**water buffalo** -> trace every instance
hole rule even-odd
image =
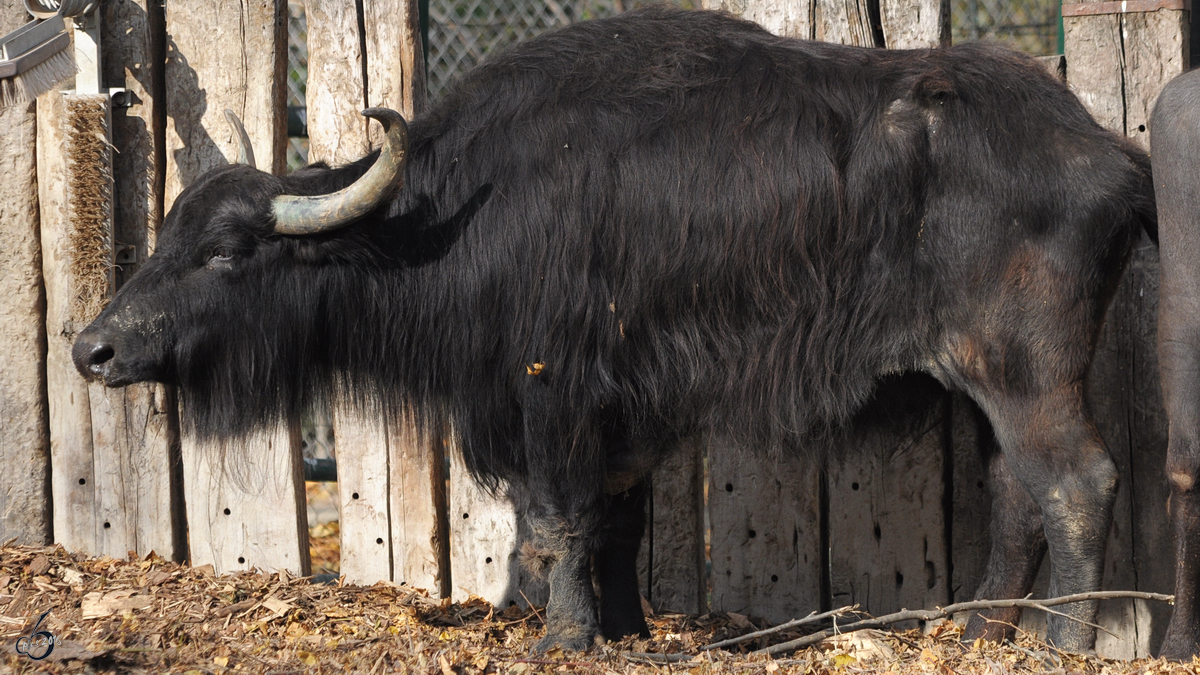
[[[1196,605],[1200,574],[1200,482],[1200,235],[1200,71],[1194,71],[1174,79],[1163,91],[1153,111],[1150,128],[1154,176],[1159,218],[1161,277],[1159,292],[1158,353],[1162,386],[1169,422],[1167,474],[1171,490],[1170,504],[1176,556],[1175,609],[1160,652],[1163,657],[1185,660],[1196,654],[1200,639],[1200,609]]]
[[[1083,401],[1082,387],[1104,313],[1140,228],[1154,225],[1153,191],[1146,154],[1098,126],[1068,89],[1031,59],[991,45],[895,52],[783,39],[727,14],[656,8],[565,28],[531,40],[474,70],[410,129],[391,110],[368,110],[388,131],[383,150],[345,167],[314,166],[281,178],[238,165],[213,169],[181,194],[165,220],[156,252],[74,344],[79,371],[115,387],[144,379],[175,383],[184,404],[184,431],[208,437],[240,434],[338,394],[450,414],[468,467],[486,485],[519,484],[529,496],[527,516],[550,581],[546,636],[538,647],[586,648],[596,637],[646,629],[628,591],[604,593],[598,613],[589,570],[592,552],[633,539],[613,518],[642,526],[628,511],[641,479],[681,437],[714,427],[746,447],[805,447],[805,439],[835,430],[869,399],[879,375],[923,371],[980,403],[1003,449],[993,461],[994,543],[981,596],[1025,595],[1048,543],[1054,594],[1098,589],[1118,474]],[[1095,641],[1088,626],[1052,616],[1050,640],[1080,650]],[[1075,618],[1093,619],[1095,602],[1068,607]],[[971,634],[995,631],[977,618]]]

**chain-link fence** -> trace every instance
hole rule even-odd
[[[333,426],[328,411],[318,410],[305,415],[301,421],[301,441],[304,460],[336,460],[335,436]],[[311,526],[339,520],[337,484],[332,482],[311,482],[307,484],[308,506],[308,521]]]
[[[307,45],[307,28],[304,7],[302,3],[288,3],[288,59],[287,82],[287,104],[289,108],[302,109],[306,103],[307,65],[308,52]],[[308,138],[289,135],[287,151],[287,163],[289,171],[295,170],[307,163],[308,151]]]
[[[651,3],[638,0],[429,0],[429,16],[427,80],[429,95],[434,101],[455,77],[477,65],[489,53],[535,36],[543,32],[579,21],[612,16],[634,7]],[[684,0],[673,3],[687,7],[699,6],[692,0]]]
[[[974,40],[987,40],[1003,43],[1015,49],[1036,55],[1059,54],[1060,0],[952,0],[951,19],[952,39],[955,43]]]

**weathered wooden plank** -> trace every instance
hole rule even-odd
[[[424,55],[420,36],[418,3],[407,0],[377,0],[363,4],[364,43],[367,56],[368,84],[366,102],[369,106],[385,106],[396,110],[410,120],[422,111],[426,103]],[[382,142],[382,130],[376,125],[371,125],[370,132],[371,143],[378,147]]]
[[[474,594],[501,608],[514,604],[544,604],[548,596],[544,581],[533,577],[520,563],[520,549],[529,534],[519,521],[516,504],[520,497],[493,496],[479,486],[466,470],[460,453],[455,449],[449,453],[449,508],[451,597],[461,601]]]
[[[500,608],[520,599],[518,588],[521,574],[519,562],[519,544],[517,536],[517,518],[512,502],[507,499],[494,497],[481,489],[467,471],[459,453],[454,451],[450,456],[449,486],[450,547],[452,598],[462,601],[472,594],[482,597]]]
[[[1122,89],[1121,15],[1088,16],[1064,17],[1064,46],[1068,67],[1068,80],[1073,90],[1090,112],[1102,126],[1124,134],[1125,113]]]
[[[309,137],[309,162],[324,161],[334,165],[345,164],[363,157],[368,151],[367,120],[359,114],[365,106],[363,51],[355,4],[338,0],[311,0],[305,5],[309,55],[306,91]]]
[[[278,174],[285,169],[286,119],[285,77],[286,61],[286,5],[284,0],[254,0],[234,6],[197,0],[172,0],[164,10],[168,37],[165,69],[167,126],[166,133],[167,152],[165,198],[167,210],[178,194],[201,174],[235,156],[234,139],[222,112],[229,107],[242,119],[255,150],[258,168]]]
[[[115,267],[113,225],[111,130],[111,106],[106,94],[71,94],[64,97],[68,196],[66,231],[70,248],[68,259],[71,294],[68,310],[70,325],[81,331],[101,310],[115,290]],[[123,479],[130,474],[127,456],[116,447],[117,422],[104,385],[95,381],[87,385],[87,401],[92,437],[90,460],[93,466],[94,541],[88,551],[95,555],[123,556],[136,549],[136,523],[125,504],[130,493]],[[74,518],[86,518],[89,514],[72,514]],[[77,42],[82,33],[76,30]],[[61,466],[55,457],[54,466]]]
[[[1126,133],[1145,149],[1149,150],[1149,136],[1148,127],[1151,112],[1161,90],[1172,79],[1188,69],[1188,26],[1189,13],[1184,11],[1164,9],[1152,12],[1123,15],[1125,67],[1124,95],[1125,99]]]
[[[107,95],[56,95],[60,100],[47,104],[46,142],[61,138],[61,143],[45,147],[46,172],[59,174],[47,184],[63,183],[61,204],[50,198],[43,222],[43,239],[57,242],[43,269],[57,328],[50,338],[55,354],[47,390],[59,411],[52,417],[51,436],[62,440],[54,444],[56,500],[60,493],[68,503],[88,503],[89,509],[61,508],[56,519],[57,539],[64,544],[98,555],[124,556],[129,551],[146,553],[153,549],[174,557],[177,539],[172,497],[168,431],[165,415],[152,404],[155,387],[143,386],[125,390],[108,390],[98,383],[86,384],[71,368],[69,353],[74,334],[88,323],[112,294],[114,284],[111,165],[111,111]]]
[[[779,35],[809,39],[814,39],[815,14],[818,0],[785,0],[770,2],[763,2],[755,0],[704,0],[703,8],[724,10],[758,23],[771,32]]]
[[[705,570],[704,494],[705,486],[703,464],[704,439],[698,436],[684,441],[652,474],[646,532],[639,554],[639,587],[655,610],[699,614],[707,610],[707,584]]]
[[[51,478],[54,509],[54,539],[69,549],[95,553],[95,504],[90,411],[87,383],[76,372],[70,358],[71,343],[80,326],[72,312],[72,299],[76,286],[72,265],[71,216],[69,205],[69,169],[65,149],[67,142],[65,125],[66,113],[65,97],[59,92],[52,92],[38,99],[38,183],[41,221],[42,263],[46,297],[46,320],[47,342],[46,370],[52,466],[56,468]]]
[[[1166,448],[1166,423],[1159,392],[1154,336],[1157,278],[1157,251],[1143,239],[1109,311],[1087,388],[1099,429],[1122,473],[1106,560],[1105,588],[1171,591],[1174,571],[1171,556],[1162,553],[1172,550],[1165,509],[1168,494],[1162,472]],[[1186,67],[1187,43],[1184,13],[1175,9],[1140,13],[1064,18],[1069,83],[1102,124],[1147,146],[1149,113],[1162,86]],[[1097,621],[1120,637],[1098,633],[1097,650],[1103,655],[1119,658],[1145,657],[1157,649],[1169,617],[1169,608],[1130,601],[1113,601],[1101,604]]]
[[[1131,310],[1129,334],[1136,342],[1132,372],[1131,398],[1129,408],[1131,454],[1131,467],[1128,482],[1132,517],[1129,530],[1133,536],[1133,566],[1137,573],[1136,586],[1138,590],[1171,593],[1174,587],[1175,563],[1172,556],[1163,552],[1173,550],[1173,540],[1168,518],[1169,486],[1164,479],[1168,436],[1168,422],[1162,397],[1156,343],[1160,267],[1157,248],[1144,237],[1135,252],[1125,279],[1128,286],[1127,296],[1137,312]],[[1132,604],[1138,621],[1138,657],[1157,654],[1170,619],[1171,606],[1135,600]],[[1149,631],[1144,628],[1148,617]]]
[[[310,159],[342,164],[358,159],[383,140],[378,125],[369,125],[359,112],[365,107],[382,105],[399,111],[410,120],[425,104],[423,57],[418,28],[416,3],[400,0],[367,3],[363,6],[362,22],[364,33],[358,30],[358,16],[353,5],[335,0],[316,0],[306,5],[309,52],[308,84],[306,90],[310,138]]]
[[[111,116],[111,140],[118,152],[113,154],[113,237],[117,247],[116,288],[132,275],[153,251],[157,228],[162,216],[160,181],[164,157],[158,143],[161,123],[156,97],[163,73],[152,65],[164,39],[159,30],[162,9],[144,0],[101,5],[104,84],[124,88],[123,105],[113,105]],[[122,511],[127,524],[129,549],[144,555],[151,551],[178,559],[187,555],[178,467],[178,449],[173,394],[158,384],[137,384],[113,391],[91,386],[92,427],[99,513]],[[120,550],[115,541],[108,549]]]
[[[813,611],[821,606],[822,556],[820,530],[820,467],[791,456],[763,452],[739,451],[721,439],[712,438],[708,447],[708,508],[711,531],[712,609],[754,615],[776,623]]]
[[[1166,447],[1166,423],[1157,376],[1158,371],[1154,345],[1156,320],[1158,265],[1157,250],[1148,240],[1142,241],[1110,309],[1086,388],[1101,433],[1121,475],[1106,561],[1104,585],[1106,589],[1135,589],[1170,593],[1173,586],[1174,561],[1169,553],[1172,549],[1166,506],[1168,491],[1163,475]],[[1097,622],[1117,634],[1117,638],[1102,632],[1097,635],[1097,652],[1112,658],[1137,658],[1151,655],[1161,640],[1169,615],[1169,607],[1122,599],[1101,604]]]
[[[947,604],[950,595],[944,520],[944,428],[948,413],[948,398],[944,394],[934,399],[929,410],[889,424],[855,431],[853,439],[828,468],[828,514],[832,606],[856,604],[878,616],[905,608],[928,607]]]
[[[985,571],[989,551],[990,497],[987,487],[987,472],[986,455],[993,441],[990,427],[982,412],[965,394],[954,394],[951,400],[950,434],[952,470],[952,511],[947,515],[951,520],[951,551],[952,573],[950,583],[950,601],[957,602],[972,599]]]
[[[381,580],[392,580],[391,535],[389,525],[389,480],[392,475],[386,438],[386,419],[381,415],[371,420],[344,406],[338,405],[333,408],[333,420],[338,446],[338,476],[340,547],[340,573],[351,583],[370,585]]]
[[[444,446],[442,439],[421,431],[410,414],[401,419],[389,422],[388,436],[390,487],[389,504],[393,562],[392,575],[393,581],[428,590],[436,597],[450,597],[449,530]]]
[[[342,501],[342,571],[367,582],[373,574],[423,587],[437,594],[440,590],[439,548],[445,547],[438,534],[434,484],[433,440],[400,426],[412,420],[364,419],[347,404],[336,406],[335,430],[341,448],[353,447],[353,453],[339,453],[339,478]],[[413,71],[413,58],[420,64],[419,48],[398,18],[416,11],[415,4],[402,2],[369,3],[364,8],[364,33],[359,32],[359,18],[352,3],[323,0],[307,4],[309,59],[307,94],[310,161],[325,161],[335,165],[357,160],[369,151],[368,121],[359,113],[366,105],[364,76],[376,93],[372,103],[411,113],[414,99],[423,93],[423,72]],[[352,497],[368,493],[384,499],[368,505]],[[392,462],[393,470],[378,473],[378,468]],[[374,470],[374,486],[368,485],[367,473]],[[349,474],[340,467],[349,461],[352,469]],[[392,485],[377,479],[391,475]]]
[[[445,509],[443,454],[433,446],[441,441],[420,432],[410,416],[398,421],[381,414],[372,424],[360,412],[338,404],[333,413],[339,451],[338,463],[340,507],[341,554],[340,572],[355,583],[369,584],[383,579],[428,590],[435,597],[442,595],[443,555],[446,545],[445,526],[438,509]]]
[[[22,544],[48,544],[51,535],[50,448],[45,376],[44,295],[41,272],[36,155],[36,105],[32,103],[0,110],[0,184],[0,249],[5,252],[4,274],[0,274],[0,342],[6,346],[0,353],[0,474],[5,477],[0,493],[0,540],[15,538]],[[6,3],[0,10],[0,34],[16,29],[29,18],[19,3]]]
[[[172,457],[177,455],[173,443],[175,426],[167,420],[174,399],[162,385],[142,385],[113,390],[104,389],[99,383],[88,384],[93,436],[93,466],[97,527],[95,554],[122,555],[134,550],[141,556],[153,551],[168,557],[181,557],[182,520],[176,510],[183,508]]]
[[[182,449],[191,562],[193,566],[212,564],[218,573],[255,568],[270,570],[285,569],[306,576],[309,572],[307,528],[299,427],[293,424],[288,428],[257,434],[224,443],[199,443],[193,439],[184,441]]]
[[[837,44],[864,46],[875,46],[875,38],[870,22],[867,0],[820,0],[815,3],[814,38],[820,40]]]
[[[881,0],[880,5],[881,21],[886,47],[892,49],[913,49],[935,47],[941,44],[948,44],[950,39],[950,6],[948,0]]]
[[[324,161],[332,165],[346,164],[362,157],[368,150],[366,120],[359,114],[363,106],[363,56],[355,4],[334,0],[314,0],[305,5],[308,52],[308,78],[306,86],[310,162]],[[334,403],[333,422],[338,445],[340,516],[341,554],[341,572],[359,584],[393,579],[392,540],[388,518],[389,478],[393,477],[388,468],[390,461],[386,418],[382,415],[364,416],[350,403]]]
[[[281,174],[285,166],[286,119],[285,96],[286,40],[286,6],[283,0],[258,0],[230,6],[197,0],[174,0],[166,4],[164,20],[168,37],[165,68],[166,128],[165,209],[198,176],[236,155],[233,135],[224,118],[223,109],[230,108],[243,119],[260,169]],[[219,570],[256,567],[306,571],[308,567],[306,522],[304,516],[298,434],[285,427],[236,442],[237,454],[244,461],[235,472],[223,473],[223,467],[205,463],[211,449],[186,436],[182,440],[183,464],[192,563],[213,562]],[[250,477],[264,482],[262,491],[246,491]]]

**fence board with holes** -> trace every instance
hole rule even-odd
[[[106,391],[79,378],[69,360],[71,338],[152,253],[158,227],[175,199],[194,178],[234,156],[233,138],[221,113],[230,107],[245,121],[261,170],[284,171],[286,8],[281,0],[230,7],[194,0],[103,2],[100,30],[104,61],[95,119],[111,144],[82,161],[72,154],[71,116],[83,93],[50,92],[33,107],[0,112],[5,148],[25,148],[0,157],[0,245],[16,270],[0,280],[0,335],[13,336],[0,355],[0,469],[8,482],[0,494],[0,540],[53,541],[97,556],[158,553],[227,571],[257,567],[309,572],[299,440],[295,420],[219,449],[181,434],[175,392],[157,385]],[[908,405],[872,416],[873,423],[805,454],[832,458],[823,464],[767,448],[734,448],[718,434],[688,439],[653,476],[638,572],[641,593],[656,611],[731,611],[776,622],[817,609],[858,603],[873,614],[970,598],[986,566],[990,512],[985,485],[991,430],[971,401],[918,379],[898,382]],[[529,531],[513,505],[522,495],[491,495],[471,482],[455,449],[454,419],[417,429],[412,415],[365,414],[341,400],[331,410],[337,433],[342,572],[351,583],[400,582],[460,600],[477,594],[499,605],[546,602],[546,587],[517,561]],[[1158,261],[1154,246],[1142,242],[1113,303],[1088,386],[1096,417],[1123,474],[1104,583],[1106,587],[1170,592],[1172,576],[1162,471],[1166,434],[1152,349]],[[412,117],[426,106],[417,3],[397,0],[356,5],[346,0],[310,0],[306,6],[308,159],[338,164],[359,158],[380,140],[358,111],[384,104]],[[1187,60],[1186,11],[1066,17],[1066,77],[1101,123],[1141,140],[1152,99]],[[951,33],[946,2],[731,1],[722,5],[789,35],[895,48],[933,46]],[[1100,652],[1123,657],[1146,655],[1160,639],[1169,608],[1128,601],[1102,604]],[[448,60],[478,56],[504,33],[527,36],[561,19],[602,11],[565,4],[548,13],[522,6],[520,27],[489,27],[486,39],[431,45],[442,90]],[[71,197],[82,170],[113,176],[109,198],[86,230]],[[457,19],[445,8],[435,8],[434,36],[444,36]],[[0,12],[0,29],[21,21]]]
[[[286,53],[286,32],[279,4],[259,1],[233,7],[193,0],[167,3],[163,20],[168,38],[164,76],[166,117],[164,211],[200,175],[236,156],[233,137],[222,111],[230,109],[244,120],[259,169],[279,174],[285,169],[284,138],[286,123],[283,81]],[[301,526],[302,489],[293,483],[300,475],[299,439],[293,422],[223,447],[197,441],[188,434],[182,436],[183,477],[191,559],[196,564],[213,563],[218,570],[285,567],[305,574],[308,569],[306,528]]]
[[[49,474],[49,442],[47,401],[45,397],[45,362],[43,290],[40,273],[40,246],[36,164],[36,120],[34,102],[0,111],[0,177],[0,250],[4,251],[6,273],[0,276],[0,339],[6,347],[0,351],[0,419],[4,426],[0,433],[0,476],[4,476],[5,488],[0,491],[0,541],[15,537],[22,544],[48,543],[51,537],[51,501],[47,489]],[[27,20],[23,10],[11,3],[0,7],[0,33],[16,29]]]

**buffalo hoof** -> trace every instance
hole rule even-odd
[[[548,633],[531,650],[531,654],[543,654],[557,648],[567,651],[574,651],[583,652],[595,645],[604,644],[604,638],[597,634],[593,635],[581,633],[569,636],[560,634]]]
[[[617,641],[627,636],[635,635],[640,638],[646,639],[652,637],[644,618],[639,618],[636,620],[630,621],[614,622],[610,623],[602,620],[602,631],[604,638],[608,640]]]
[[[602,609],[600,619],[602,635],[608,640],[613,641],[620,640],[627,636],[636,636],[642,638],[647,638],[651,637],[642,606],[642,601],[639,596],[637,604],[629,607],[619,607],[609,606]]]

